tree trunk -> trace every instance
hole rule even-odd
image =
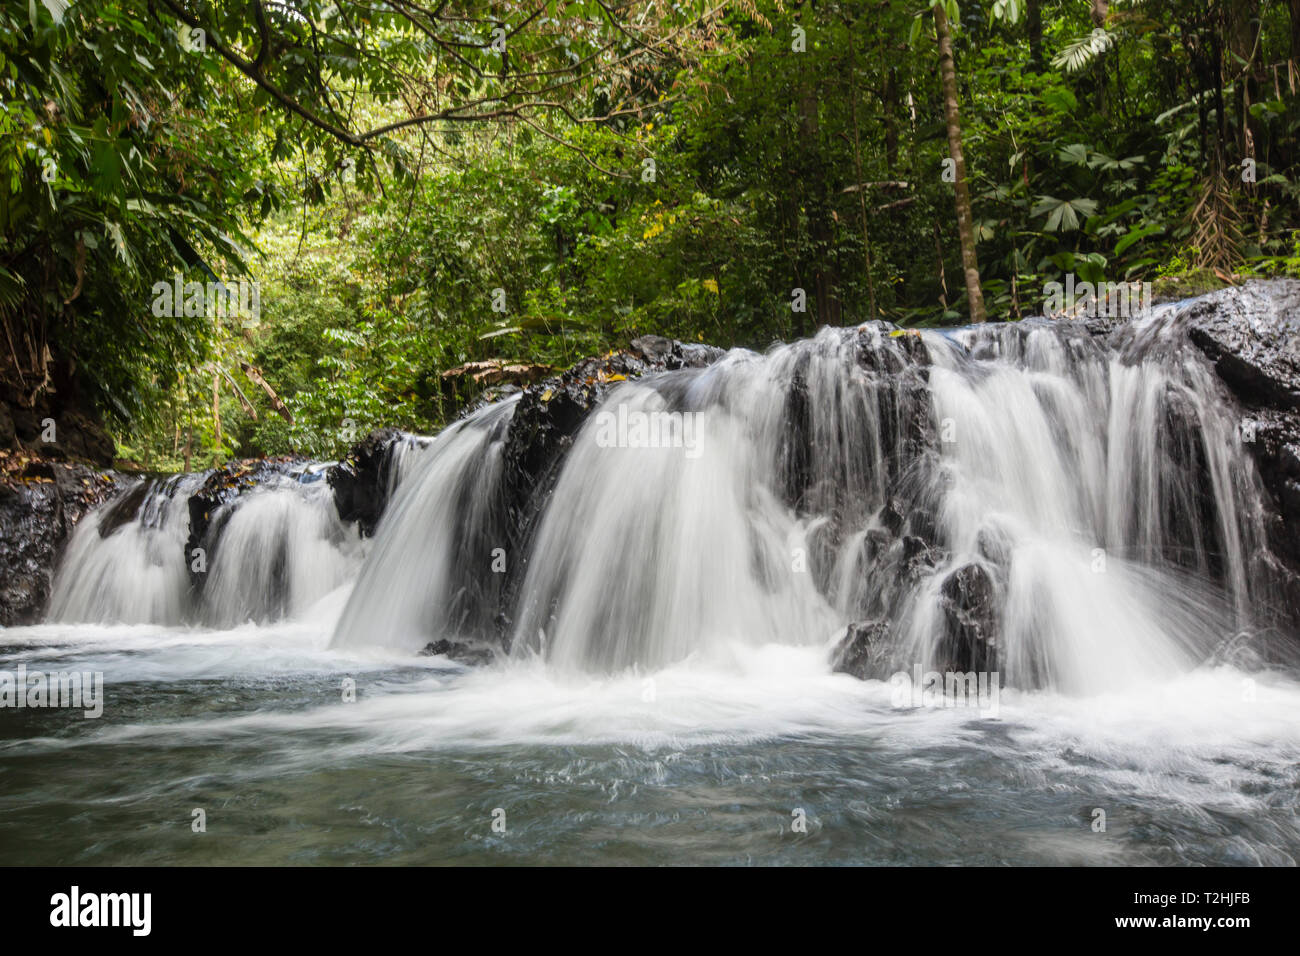
[[[212,410],[214,425],[215,444],[218,455],[220,457],[222,441],[222,430],[219,401],[219,375],[214,372],[212,383]]]
[[[958,106],[958,95],[952,41],[947,17],[941,5],[933,6],[938,43],[940,70],[944,96],[946,127],[955,176],[954,188],[958,231],[960,240],[963,269],[972,324],[984,322],[986,317],[976,253],[976,241],[962,146],[962,140]]]
[[[899,102],[896,69],[890,68],[884,72],[882,98],[884,121],[884,136],[887,175],[893,179],[898,161],[898,151],[899,137],[896,117],[901,109]]]
[[[241,369],[250,380],[261,387],[267,395],[273,410],[277,412],[289,425],[295,424],[290,410],[278,396],[270,384],[266,382],[260,370],[247,362],[241,360],[240,365]]]
[[[1043,0],[1026,0],[1026,28],[1028,41],[1030,49],[1030,60],[1029,67],[1034,72],[1040,72],[1044,66],[1042,43],[1043,32],[1041,4]]]
[[[837,278],[833,257],[834,235],[830,220],[825,171],[820,140],[819,99],[815,86],[804,81],[800,86],[799,107],[799,129],[806,162],[802,163],[806,201],[805,205],[812,248],[814,275],[814,294],[816,302],[818,325],[839,325],[841,311],[837,288]]]
[[[1259,90],[1264,78],[1258,46],[1261,28],[1259,0],[1242,0],[1238,5],[1229,8],[1229,49],[1232,55],[1229,63],[1243,62],[1241,81],[1236,84],[1236,97],[1238,152],[1240,158],[1256,158],[1255,143],[1265,134],[1262,124],[1251,121],[1250,106],[1259,99]]]
[[[1290,0],[1289,7],[1291,31],[1290,36],[1290,59],[1300,64],[1300,0]]]
[[[871,246],[866,205],[866,189],[861,160],[860,133],[857,108],[857,81],[851,23],[846,25],[848,36],[850,101],[853,132],[854,161],[856,179],[859,184],[858,193],[864,255],[864,269],[867,282],[869,301],[869,318],[873,319],[877,318],[877,305],[872,268]]]

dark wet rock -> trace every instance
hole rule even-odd
[[[394,443],[402,439],[402,433],[393,427],[372,432],[356,445],[335,465],[327,471],[327,480],[334,493],[335,504],[340,519],[346,522],[356,522],[361,535],[365,537],[373,536],[376,526],[386,507],[392,486],[391,476]]]
[[[786,427],[782,436],[779,460],[781,491],[785,502],[797,511],[802,509],[811,478],[810,465],[814,452],[813,446],[811,402],[807,383],[801,370],[795,372],[787,393],[783,414]]]
[[[888,550],[893,539],[889,533],[882,529],[874,528],[867,531],[863,538],[862,559],[864,565],[868,565],[879,560]]]
[[[937,666],[940,671],[997,671],[997,647],[999,632],[999,619],[996,586],[992,577],[981,564],[968,564],[949,574],[940,587],[940,606],[943,613],[945,632],[939,646]]]
[[[897,536],[901,533],[905,520],[905,507],[898,498],[890,498],[882,508],[876,518],[882,527],[893,536]]]
[[[53,461],[32,461],[0,474],[0,627],[35,623],[41,619],[49,597],[54,568],[78,520],[113,494],[119,476],[82,465]]]
[[[858,326],[856,330],[858,337],[858,364],[868,371],[896,375],[910,364],[928,366],[930,362],[929,354],[919,331],[901,329],[891,323],[881,320],[873,320]]]
[[[912,535],[905,535],[902,540],[902,552],[900,566],[903,579],[910,584],[932,573],[947,556],[943,550],[932,546],[923,539]]]
[[[1181,308],[1179,320],[1187,326],[1190,339],[1214,364],[1217,373],[1236,395],[1247,404],[1282,409],[1300,409],[1300,280],[1284,280],[1271,282],[1252,282],[1241,288],[1226,289],[1194,299]]]
[[[846,673],[862,680],[881,677],[879,670],[886,657],[889,644],[890,622],[886,620],[873,620],[852,623],[848,627],[844,636],[832,651],[832,668],[834,672]]]
[[[444,656],[457,662],[473,666],[480,666],[491,662],[497,654],[492,647],[476,642],[442,639],[428,644],[420,651],[420,656]]]
[[[890,483],[897,483],[918,460],[937,445],[937,428],[929,392],[929,353],[922,338],[913,330],[901,330],[883,322],[873,322],[859,328],[858,364],[868,372],[868,379],[875,387],[881,445],[886,459],[885,466]]]
[[[106,506],[99,522],[98,532],[101,537],[107,538],[121,527],[135,520],[139,515],[152,488],[153,483],[147,479],[137,482]]]
[[[638,357],[651,369],[672,370],[683,368],[704,368],[714,363],[725,354],[724,350],[711,345],[681,342],[653,335],[644,335],[632,340],[628,351]]]
[[[1224,573],[1221,547],[1204,547],[1204,542],[1214,540],[1221,523],[1214,491],[1214,483],[1197,408],[1186,392],[1181,389],[1169,388],[1163,397],[1164,415],[1157,439],[1161,452],[1169,462],[1167,473],[1187,476],[1188,480],[1171,485],[1161,499],[1164,527],[1168,536],[1162,558],[1171,564],[1184,566],[1194,571],[1207,571],[1218,580]],[[1194,562],[1197,554],[1208,554],[1208,568],[1198,568]]]
[[[711,346],[686,344],[654,336],[643,336],[634,340],[628,349],[581,361],[560,375],[532,385],[524,390],[510,426],[506,451],[508,467],[516,477],[538,478],[546,474],[572,443],[573,438],[587,417],[609,390],[620,382],[658,371],[707,367],[726,353]]]
[[[934,514],[929,510],[914,506],[908,514],[907,523],[908,534],[921,540],[931,546],[935,545],[938,539],[938,529]]]
[[[1252,281],[1242,287],[1225,289],[1194,299],[1180,308],[1177,321],[1186,327],[1189,339],[1213,365],[1215,371],[1241,407],[1243,444],[1254,460],[1269,497],[1270,511],[1265,520],[1268,543],[1279,560],[1270,563],[1266,578],[1281,615],[1293,630],[1300,631],[1300,280]]]

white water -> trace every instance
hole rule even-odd
[[[183,557],[188,528],[187,498],[202,484],[202,476],[190,475],[175,477],[148,489],[138,518],[124,523],[105,539],[99,530],[111,509],[98,508],[76,526],[54,582],[48,615],[50,621],[79,622],[181,624],[186,615],[188,582]]]
[[[1258,668],[1251,611],[1264,599],[1250,566],[1260,548],[1258,484],[1206,367],[1171,346],[1152,353],[1149,339],[1167,333],[1160,316],[1112,353],[1080,337],[1028,326],[926,334],[927,383],[898,339],[825,330],[814,340],[611,388],[602,408],[700,413],[699,449],[604,447],[593,419],[577,433],[525,536],[510,536],[505,518],[505,441],[517,401],[488,408],[430,441],[406,441],[390,472],[395,493],[371,543],[338,523],[325,485],[287,481],[242,495],[220,527],[200,601],[188,598],[183,495],[150,494],[139,518],[100,538],[101,510],[80,525],[57,580],[49,625],[2,632],[0,665],[103,670],[109,687],[105,722],[0,741],[0,767],[39,763],[39,777],[10,776],[14,805],[93,805],[97,838],[71,825],[62,860],[194,860],[192,845],[160,834],[159,856],[138,856],[126,834],[159,828],[143,809],[160,788],[184,806],[224,802],[239,833],[266,840],[264,862],[300,861],[305,831],[326,861],[427,862],[473,859],[657,862],[691,860],[1294,864],[1300,852],[1297,806],[1300,688],[1292,675]],[[1003,692],[996,720],[964,708],[895,709],[889,684],[830,672],[830,651],[852,620],[888,618],[890,639],[878,676],[938,661],[944,627],[940,591],[947,574],[970,563],[987,568],[996,585]],[[475,669],[413,652],[439,637],[486,639],[509,637],[511,654]],[[931,521],[938,566],[904,580],[902,533],[923,534]],[[815,837],[802,849],[756,833],[784,833],[792,805],[810,807]],[[504,805],[518,824],[512,843],[481,841],[479,818]],[[1101,805],[1111,815],[1111,838],[1093,838],[1090,811]],[[269,812],[287,816],[286,829],[266,830]],[[99,802],[95,785],[132,796]],[[355,703],[341,695],[344,678],[355,682]]]
[[[585,425],[569,454],[539,533],[522,593],[526,596],[515,638],[515,650],[542,649],[557,668],[616,671],[631,666],[656,668],[733,643],[823,643],[837,631],[837,617],[816,590],[809,573],[794,573],[797,548],[806,550],[801,523],[781,506],[768,488],[766,468],[743,424],[722,409],[702,412],[696,448],[600,447],[594,421]],[[665,411],[665,402],[657,391],[632,383],[620,386],[608,398],[609,405],[625,404],[632,413]],[[558,609],[552,621],[547,618],[552,604]]]
[[[7,862],[159,863],[732,862],[1294,865],[1300,857],[1297,814],[1300,684],[1282,675],[1208,666],[1123,692],[1084,697],[1006,689],[996,721],[964,709],[894,710],[887,684],[827,672],[824,647],[737,644],[660,670],[597,675],[558,669],[535,657],[466,670],[437,657],[348,652],[327,644],[342,592],[294,622],[220,630],[50,625],[6,632],[0,667],[86,668],[108,676],[106,717],[0,742],[6,801],[0,812],[0,858]],[[791,806],[806,809],[811,836],[797,841],[788,833]],[[209,840],[189,834],[191,807],[208,807]],[[511,827],[505,838],[492,838],[492,813],[504,806]],[[1109,815],[1105,835],[1089,828],[1097,806]],[[342,679],[355,682],[356,703],[341,699]],[[18,838],[34,824],[42,827],[40,842]]]
[[[277,476],[214,510],[209,531],[197,554],[187,548],[189,526],[188,498],[200,488],[206,475],[191,475],[147,484],[136,516],[102,535],[101,530],[115,503],[96,510],[77,526],[55,575],[48,620],[66,623],[128,623],[178,625],[192,621],[222,628],[295,616],[358,574],[364,550],[355,528],[339,521],[329,486],[314,473]],[[202,588],[196,593],[191,584],[189,569],[202,567]]]
[[[202,595],[203,621],[210,626],[231,626],[248,621],[262,622],[296,616],[341,585],[354,579],[362,558],[362,546],[356,528],[344,525],[338,518],[330,488],[322,480],[305,485],[289,479],[277,486],[260,488],[242,496],[236,504],[227,506],[230,515],[217,514],[225,523],[210,559]]]
[[[490,562],[467,568],[466,543],[482,538],[493,511],[495,484],[500,471],[500,426],[509,421],[514,400],[490,408],[473,420],[452,425],[425,447],[405,450],[400,471],[403,476],[376,531],[377,547],[362,571],[353,596],[335,630],[334,644],[341,648],[369,647],[414,652],[438,637],[459,635],[463,616],[456,611],[464,575],[491,583],[494,579]]]
[[[335,647],[413,652],[442,637],[505,644],[516,657],[541,655],[557,668],[601,672],[661,667],[731,645],[823,645],[858,619],[887,621],[881,665],[903,670],[946,663],[945,581],[959,568],[982,567],[995,592],[997,668],[1011,685],[1095,694],[1191,669],[1251,625],[1248,561],[1262,541],[1257,480],[1204,363],[1180,348],[1161,315],[1109,352],[1078,331],[1033,322],[900,340],[871,325],[858,332],[832,329],[762,356],[737,350],[710,368],[662,374],[611,388],[600,409],[623,416],[692,415],[698,423],[692,447],[611,447],[596,414],[577,431],[552,487],[508,508],[503,454],[517,399],[488,407],[430,440],[399,440],[389,466],[392,497],[365,562],[355,530],[338,522],[326,483],[288,474],[236,498],[212,515],[207,570],[191,598],[180,547],[187,515],[174,481],[150,493],[139,517],[101,538],[98,512],[79,528],[55,585],[52,620],[232,624],[292,617],[341,584],[357,582],[333,631]],[[909,563],[908,536],[929,546],[925,563]],[[527,534],[511,529],[527,516]]]

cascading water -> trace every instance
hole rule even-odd
[[[1300,856],[1298,682],[1255,650],[1294,643],[1274,582],[1262,486],[1218,379],[1169,308],[1103,337],[1072,324],[1037,321],[915,334],[874,322],[756,353],[736,349],[708,365],[537,387],[474,412],[432,439],[401,435],[384,446],[372,485],[353,475],[344,506],[315,466],[271,469],[233,491],[207,474],[141,482],[81,521],[62,559],[46,625],[0,632],[0,668],[80,666],[107,675],[106,721],[92,732],[0,740],[0,760],[15,806],[77,806],[42,846],[52,862],[250,861],[149,817],[160,793],[180,806],[222,806],[222,827],[260,848],[258,862],[669,861],[1087,863],[1294,863]],[[1000,720],[978,710],[897,708],[888,678],[914,669],[999,672],[1004,688]],[[816,840],[768,838],[792,807],[808,808]],[[386,500],[372,540],[339,512]],[[1079,808],[1114,808],[1104,842],[1091,832]],[[509,841],[479,835],[498,807],[511,815]],[[464,646],[496,652],[487,667],[463,667]],[[0,847],[31,822],[0,814]],[[290,826],[268,832],[267,814],[280,814]]]
[[[599,430],[618,426],[598,413],[577,436],[541,525],[522,590],[522,610],[514,641],[515,650],[542,650],[556,666],[578,669],[656,668],[736,642],[752,644],[825,642],[837,621],[807,575],[790,574],[792,553],[803,542],[804,526],[777,499],[769,481],[772,462],[764,459],[742,420],[727,411],[710,392],[710,375],[705,371],[673,396],[672,406],[652,384],[625,384],[614,390],[601,408],[615,408],[650,431],[663,422],[682,422],[681,445],[664,447],[608,446],[600,442]]]
[[[572,440],[554,486],[529,506],[541,514],[534,534],[511,535],[501,456],[514,405],[492,406],[442,435],[408,465],[413,474],[380,526],[375,549],[336,631],[335,646],[415,649],[442,637],[496,638],[516,656],[541,653],[556,667],[578,670],[652,669],[738,644],[826,644],[856,620],[875,625],[870,677],[913,666],[997,670],[1015,686],[1095,693],[1192,667],[1251,623],[1248,557],[1261,547],[1259,488],[1207,367],[1175,342],[1166,317],[1108,349],[1079,329],[1040,322],[901,337],[880,324],[823,333],[763,356],[737,351],[709,368],[665,373],[614,386]],[[505,587],[507,560],[522,567]]]
[[[338,521],[329,487],[321,480],[305,483],[291,476],[244,495],[219,510],[212,520],[217,531],[201,595],[202,620],[213,627],[228,627],[247,621],[263,622],[297,615],[355,576],[362,546],[355,530]]]
[[[202,475],[183,475],[163,480],[143,480],[110,503],[90,514],[76,527],[53,583],[48,620],[70,623],[84,622],[180,624],[186,617],[188,583],[184,554],[188,525],[187,501],[203,480]]]
[[[668,407],[656,385],[704,423],[698,459],[673,449],[598,448],[594,418],[579,435],[552,500],[533,556],[516,643],[545,640],[556,663],[593,667],[662,666],[725,637],[758,643],[823,641],[855,618],[885,612],[889,617],[883,677],[893,668],[949,664],[943,590],[950,574],[969,567],[992,588],[989,645],[996,645],[996,665],[1011,683],[1094,693],[1191,666],[1236,631],[1248,602],[1244,556],[1258,545],[1256,490],[1227,411],[1217,405],[1206,368],[1179,355],[1150,362],[1132,354],[1107,355],[1084,334],[1064,335],[1054,326],[1029,324],[926,337],[931,410],[923,407],[911,354],[887,338],[826,331],[815,340],[721,363],[680,386],[671,375],[611,392],[603,407],[627,406],[634,415]],[[831,576],[809,575],[802,557],[812,544],[813,555],[830,550]],[[921,567],[901,568],[909,548],[926,549]],[[901,534],[870,536],[902,518]]]
[[[499,492],[501,443],[517,399],[508,399],[448,428],[427,446],[405,450],[402,472],[409,477],[401,482],[376,532],[377,542],[335,631],[334,645],[344,648],[371,646],[415,651],[439,637],[480,637],[485,612],[489,622],[495,613],[500,577],[492,570],[492,550],[504,540],[500,528],[502,504]]]
[[[219,506],[213,513],[201,548],[186,550],[190,527],[189,498],[204,485],[205,474],[143,481],[79,523],[54,579],[48,620],[67,623],[86,622],[176,625],[194,620],[218,628],[295,616],[355,576],[363,552],[357,533],[338,519],[330,491],[318,469],[271,477],[258,487]]]
[[[948,341],[932,341],[931,391],[941,430],[941,489],[933,505],[939,516],[939,536],[950,557],[916,594],[905,612],[901,658],[918,657],[932,664],[944,631],[941,586],[945,571],[974,566],[996,591],[997,665],[1012,684],[1098,693],[1198,664],[1246,623],[1245,554],[1258,545],[1257,492],[1228,411],[1216,403],[1206,368],[1164,351],[1156,362],[1131,353],[1108,355],[1084,333],[1065,335],[1051,325],[1031,323],[962,333]]]

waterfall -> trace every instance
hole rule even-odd
[[[340,522],[319,467],[285,474],[272,473],[258,486],[221,504],[213,511],[199,553],[187,548],[191,522],[190,501],[212,473],[140,481],[78,524],[53,580],[48,620],[65,623],[88,622],[176,625],[193,622],[220,628],[295,616],[332,590],[355,578],[363,550],[356,530]]]
[[[306,608],[355,576],[362,546],[355,529],[343,525],[336,515],[329,487],[320,479],[306,484],[292,477],[283,479],[255,489],[219,509],[212,519],[216,533],[201,594],[201,620],[212,627],[228,627],[248,621],[262,622],[300,615]]]
[[[923,584],[905,609],[901,656],[933,663],[942,628],[940,583],[947,572],[974,565],[989,574],[999,605],[998,667],[1011,683],[1094,693],[1193,666],[1246,623],[1245,554],[1260,543],[1259,528],[1242,522],[1257,511],[1257,491],[1226,408],[1215,401],[1210,371],[1187,355],[1165,349],[1143,357],[1106,352],[1082,331],[1066,335],[1056,326],[1034,322],[961,333],[951,339],[930,339],[931,392],[941,427],[942,492],[937,503],[941,539],[950,558]]]
[[[1277,599],[1258,563],[1266,551],[1261,483],[1241,443],[1235,413],[1204,357],[1189,345],[1172,308],[1102,338],[1077,325],[1036,320],[944,331],[905,332],[880,322],[835,329],[760,354],[736,349],[711,365],[659,371],[604,385],[597,400],[547,439],[540,438],[552,391],[530,391],[481,408],[430,439],[401,435],[387,449],[388,503],[369,546],[336,512],[318,467],[269,477],[215,509],[206,531],[207,569],[197,580],[185,565],[186,501],[204,476],[143,482],[79,526],[56,579],[51,619],[192,622],[222,627],[295,615],[341,584],[355,583],[331,636],[333,648],[415,652],[436,641],[470,642],[516,658],[542,658],[554,670],[598,673],[657,669],[691,658],[723,658],[742,645],[813,645],[859,676],[880,678],[913,668],[997,671],[1008,684],[1090,694],[1190,669],[1259,625],[1256,612]]]
[[[405,475],[376,531],[376,543],[333,635],[335,647],[375,646],[415,651],[439,637],[482,637],[495,612],[500,589],[500,572],[493,571],[494,551],[505,542],[501,532],[493,533],[503,516],[499,485],[502,439],[518,398],[488,407],[443,431],[433,442],[404,448],[400,471]]]
[[[697,457],[674,448],[600,447],[598,411],[579,434],[547,509],[525,584],[514,646],[544,650],[556,665],[603,670],[660,666],[729,641],[820,643],[862,617],[884,622],[877,676],[914,666],[968,669],[974,656],[1015,684],[1091,692],[1193,666],[1247,622],[1246,554],[1259,545],[1257,491],[1227,409],[1217,401],[1208,369],[1182,352],[1110,353],[1082,331],[1030,322],[923,337],[924,353],[873,325],[851,332],[830,330],[762,357],[742,352],[706,371],[672,373],[614,389],[600,408],[635,414],[698,413],[702,424]],[[986,589],[987,656],[953,651],[954,584]]]
[[[166,479],[146,479],[135,483],[117,498],[88,514],[76,527],[54,578],[47,619],[62,623],[90,622],[176,625],[186,617],[188,583],[184,552],[188,529],[188,497],[202,484],[203,476],[186,474]]]

